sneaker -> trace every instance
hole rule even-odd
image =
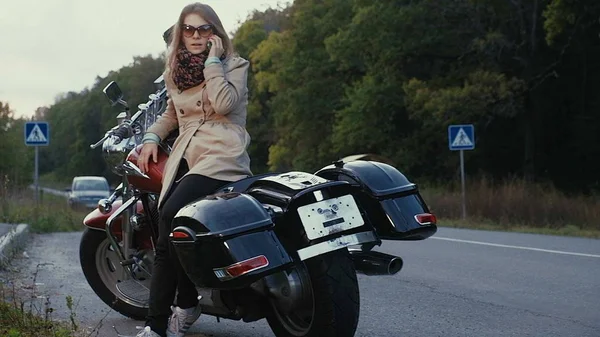
[[[135,337],[161,337],[160,335],[153,331],[151,329],[148,325],[144,329],[139,331]]]
[[[198,306],[186,309],[182,309],[177,306],[171,307],[172,313],[171,317],[169,318],[169,322],[167,330],[167,337],[183,337],[192,325],[199,317],[201,314],[201,309],[200,305],[196,305]]]

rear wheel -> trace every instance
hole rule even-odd
[[[136,278],[124,277],[125,273],[119,262],[118,256],[112,247],[104,231],[88,229],[84,231],[80,244],[80,261],[83,273],[88,283],[102,301],[121,314],[137,320],[144,320],[147,313],[152,262],[148,253],[136,269]]]
[[[291,307],[276,301],[271,302],[272,309],[267,316],[267,320],[271,328],[277,337],[353,337],[359,321],[360,302],[358,282],[354,265],[347,250],[342,249],[306,260],[302,263],[298,264],[294,283],[301,283],[301,294],[296,294],[301,298]]]

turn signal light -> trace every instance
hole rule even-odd
[[[223,268],[214,269],[215,275],[221,280],[227,280],[235,278],[265,267],[269,266],[269,260],[263,255],[261,255],[256,257],[233,264],[227,267]]]
[[[415,218],[418,223],[422,225],[435,225],[437,222],[436,216],[432,214],[428,213],[422,213],[424,214],[419,214],[415,215]]]

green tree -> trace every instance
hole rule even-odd
[[[265,90],[274,96],[268,103],[274,118],[274,131],[276,143],[269,148],[269,167],[273,170],[284,170],[289,169],[310,170],[318,168],[336,158],[332,149],[330,136],[334,117],[334,111],[338,109],[343,92],[343,80],[337,70],[337,64],[331,60],[325,48],[325,39],[347,23],[347,12],[351,10],[351,2],[340,0],[329,0],[323,1],[303,0],[294,2],[290,10],[290,28],[279,33],[271,33],[268,39],[261,43],[252,55],[252,60],[258,70],[256,77],[259,90]]]
[[[104,132],[116,124],[116,115],[124,109],[120,106],[112,107],[102,92],[103,88],[111,81],[116,81],[122,89],[133,115],[137,110],[137,104],[148,102],[148,95],[156,91],[154,80],[161,75],[164,67],[164,59],[146,56],[134,58],[132,63],[116,71],[111,72],[105,77],[97,77],[92,87],[78,92],[71,92],[61,95],[45,114],[46,120],[50,123],[52,130],[52,140],[48,149],[49,156],[53,159],[52,166],[48,168],[65,181],[71,180],[74,175],[103,175],[113,183],[118,179],[105,164],[100,150],[88,147],[103,137]]]
[[[24,145],[24,128],[25,120],[22,118],[16,119],[8,103],[0,101],[0,140],[0,159],[0,183],[4,185],[8,181],[9,185],[23,186],[32,182],[34,159],[33,157],[34,149]]]
[[[258,86],[255,77],[255,67],[251,61],[248,81],[249,99],[247,121],[247,128],[252,140],[248,151],[251,159],[252,171],[255,173],[263,172],[268,170],[268,147],[274,142],[272,130],[273,123],[268,106],[268,101],[271,96],[267,92],[258,90]],[[239,54],[246,59],[250,59],[251,54],[261,42],[267,39],[268,35],[264,22],[260,20],[250,20],[243,23],[236,32],[233,41],[234,47]]]
[[[517,174],[533,179],[550,180],[562,188],[577,191],[600,190],[599,165],[595,159],[600,155],[600,81],[600,21],[600,2],[581,0],[395,0],[379,1],[357,0],[296,0],[290,6],[253,12],[234,33],[234,45],[240,55],[250,60],[248,126],[252,139],[250,151],[254,173],[270,170],[315,170],[335,159],[354,153],[373,152],[391,158],[399,168],[413,179],[447,181],[458,175],[458,155],[448,150],[447,126],[459,123],[475,124],[477,147],[466,156],[468,173],[480,172],[499,178]],[[52,135],[50,147],[40,149],[42,172],[51,172],[67,181],[78,174],[101,174],[116,180],[102,160],[100,151],[88,149],[114,122],[120,107],[110,107],[101,90],[113,79],[118,82],[133,110],[155,90],[153,80],[163,72],[164,57],[136,56],[132,63],[95,80],[90,88],[61,94],[47,111],[34,118],[50,121]],[[23,145],[22,121],[13,117],[6,103],[0,106],[0,155],[8,154],[11,160],[0,163],[0,173],[12,175],[23,181],[31,179],[32,149]],[[24,151],[28,156],[10,157],[12,150]]]

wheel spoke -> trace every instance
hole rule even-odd
[[[127,289],[128,293],[132,291],[136,288],[144,289],[144,291],[148,291],[145,281],[141,282],[132,278],[120,264],[119,256],[106,239],[97,247],[96,256],[96,265],[98,273],[102,281],[113,294],[123,301],[138,306],[146,306],[147,299],[132,300],[132,296],[126,296],[119,291],[117,285],[118,283],[120,288]],[[150,275],[147,267],[143,264],[147,261],[142,260],[140,266],[138,266],[143,273]],[[135,287],[131,289],[131,285],[125,286],[124,282],[134,282]],[[122,279],[122,275],[126,275],[125,279]]]
[[[121,270],[122,268],[119,263],[119,258],[115,251],[111,249],[111,250],[105,250],[104,252],[105,260],[110,271],[115,273]]]

